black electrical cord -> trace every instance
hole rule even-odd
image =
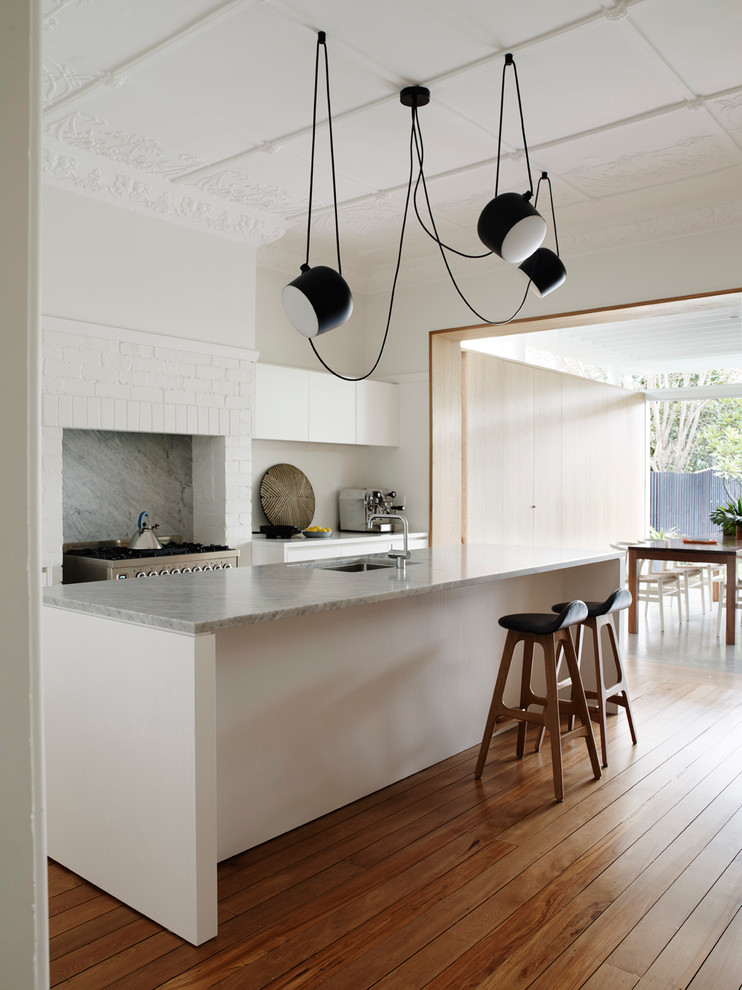
[[[495,196],[498,196],[503,122],[505,79],[507,68],[512,65],[514,75],[525,157],[528,175],[530,195],[533,195],[533,184],[525,130],[524,118],[521,99],[516,65],[512,53],[507,53],[504,61],[501,84],[500,115],[498,133],[498,145],[495,190]]]
[[[414,175],[414,126],[410,134],[410,168],[397,257],[390,298],[388,313],[384,335],[378,355],[372,367],[366,374],[356,377],[344,376],[333,370],[319,354],[313,341],[310,337],[309,342],[316,356],[325,369],[336,377],[346,381],[357,382],[368,378],[376,369],[381,359],[386,344],[390,329],[397,283],[400,270],[405,232]]]
[[[332,183],[338,273],[342,275],[340,248],[338,209],[335,168],[334,145],[333,136],[330,91],[329,64],[326,43],[326,35],[325,31],[319,31],[317,41],[315,63],[310,170],[310,176],[305,265],[309,265],[314,175],[317,119],[317,108],[319,73],[320,49],[324,52],[325,79]]]
[[[547,182],[549,194],[555,245],[557,258],[560,256],[558,241],[557,229],[552,186],[548,173],[544,171],[538,181],[536,191],[534,202],[534,209],[537,204],[542,180]]]
[[[476,316],[485,323],[493,326],[506,325],[516,318],[525,304],[531,283],[529,278],[522,300],[512,316],[504,320],[492,320],[481,314],[469,303],[458,284],[449,264],[446,254],[447,247],[440,239],[428,196],[426,187],[423,179],[423,184],[430,220],[434,233],[433,238],[438,245],[440,253],[450,279],[457,293],[469,310]],[[420,133],[419,122],[417,114],[417,108],[412,106],[413,134],[418,155],[419,168],[422,176],[422,154],[418,144]]]
[[[417,115],[417,108],[413,106],[413,127],[416,132],[416,147],[419,166],[418,177],[415,186],[413,201],[416,216],[420,225],[426,234],[440,246],[444,247],[449,251],[463,257],[471,259],[479,259],[487,257],[495,252],[489,251],[479,254],[472,254],[466,253],[442,242],[435,232],[430,231],[423,220],[418,208],[417,199],[419,188],[422,186],[429,216],[432,220],[432,212],[423,168],[424,156],[424,148],[422,134]]]

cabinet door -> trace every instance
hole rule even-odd
[[[352,444],[356,442],[356,394],[355,383],[345,381],[323,373],[309,372],[309,440],[315,442]]]
[[[253,438],[260,439],[292,440],[305,441],[309,439],[309,372],[305,370],[278,366],[256,364],[255,369],[255,380],[253,430]]]
[[[398,446],[399,440],[398,388],[396,384],[365,380],[357,383],[356,408],[356,444]]]

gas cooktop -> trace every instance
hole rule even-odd
[[[67,550],[66,554],[102,560],[117,561],[135,560],[153,557],[164,557],[191,554],[206,553],[217,553],[229,550],[228,546],[214,545],[205,545],[198,543],[187,543],[175,544],[171,543],[159,549],[131,549],[119,546],[82,548]]]

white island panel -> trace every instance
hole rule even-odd
[[[43,609],[48,855],[196,945],[216,935],[216,808],[215,657],[213,636],[189,636],[57,609]]]

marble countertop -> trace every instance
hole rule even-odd
[[[394,567],[354,573],[329,570],[328,564],[348,565],[355,558],[263,565],[205,574],[193,574],[124,581],[102,581],[68,585],[55,585],[44,589],[42,602],[46,605],[194,635],[228,627],[266,621],[313,612],[384,601],[390,599],[548,571],[576,565],[621,558],[623,554],[611,550],[569,549],[484,545],[465,545],[412,551],[403,577]],[[386,554],[364,555],[366,561],[388,561]]]

